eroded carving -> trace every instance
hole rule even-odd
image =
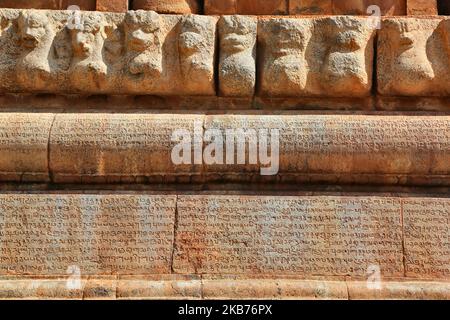
[[[372,68],[370,64],[373,58],[373,50],[370,46],[373,42],[369,41],[373,34],[373,30],[370,26],[369,20],[353,19],[349,17],[340,17],[336,18],[325,19],[318,25],[326,30],[325,40],[323,44],[327,51],[321,70],[322,77],[320,82],[322,86],[323,91],[331,95],[344,96],[360,96],[369,95],[372,84]],[[369,50],[366,49],[369,44]]]
[[[256,38],[257,22],[256,18],[240,16],[225,16],[219,21],[220,44],[219,85],[221,94],[227,96],[252,96],[254,93],[256,78]]]
[[[85,14],[82,18],[82,23],[73,27],[70,31],[73,50],[73,57],[72,64],[69,71],[70,75],[70,82],[74,89],[87,91],[92,90],[92,85],[100,89],[106,81],[106,77],[108,68],[103,59],[103,48],[106,37],[105,27],[106,21],[104,17],[100,14]]]
[[[449,72],[443,61],[449,59],[444,56],[446,49],[442,37],[435,32],[440,20],[436,19],[387,19],[382,24],[383,28],[380,32],[379,38],[378,63],[378,81],[379,93],[387,95],[410,95],[414,96],[441,95],[446,93],[442,90],[442,85],[445,81],[445,75]]]
[[[25,88],[31,88],[35,90],[39,90],[48,89],[48,83],[50,79],[51,69],[49,60],[52,59],[52,46],[54,38],[56,34],[49,19],[44,12],[36,11],[22,11],[19,16],[18,21],[18,25],[21,53],[17,63],[17,78],[20,85]]]
[[[204,16],[189,15],[183,18],[181,29],[179,36],[178,43],[179,58],[182,78],[185,82],[182,83],[186,93],[209,95],[215,94],[214,83],[214,58],[215,36],[215,18]]]
[[[309,20],[285,19],[273,19],[262,23],[263,33],[263,45],[262,70],[261,90],[263,95],[274,96],[296,96],[304,94],[307,85],[308,65],[305,56],[305,50],[311,35],[311,25]]]
[[[140,10],[138,11],[130,11],[126,14],[125,21],[125,25],[126,43],[128,51],[128,67],[131,74],[137,75],[144,74],[150,77],[160,77],[162,73],[162,44],[160,32],[160,18],[158,14],[152,11],[148,12]]]

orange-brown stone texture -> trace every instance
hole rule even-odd
[[[410,15],[436,15],[438,12],[438,0],[407,0],[407,14]]]
[[[205,1],[205,11],[216,15],[195,14],[203,10],[199,1],[133,1],[133,10],[126,10],[127,1],[70,2],[90,11],[0,9],[0,299],[450,299],[450,104],[450,17],[419,16],[436,10],[420,1]],[[66,9],[67,1],[0,1],[0,5],[33,6],[37,8]],[[380,5],[382,21],[366,16],[368,4]]]
[[[96,0],[96,10],[98,11],[119,12],[125,12],[128,10],[128,6],[129,2],[128,0]]]
[[[201,5],[200,0],[133,0],[132,5],[132,10],[151,10],[155,11],[159,13],[175,13],[180,14],[197,13],[201,13]]]
[[[30,8],[37,9],[43,9],[64,10],[73,5],[79,6],[81,10],[96,10],[96,0],[0,0],[0,7],[7,8],[11,8],[26,9]],[[115,2],[112,0],[108,2]]]
[[[230,14],[271,15],[288,14],[289,9],[288,6],[288,1],[284,0],[275,0],[271,1],[263,0],[205,0],[204,6],[205,10],[205,14]]]

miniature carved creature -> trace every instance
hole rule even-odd
[[[254,91],[256,76],[255,51],[257,20],[248,17],[232,16],[227,16],[222,18],[221,22],[221,34],[220,38],[221,54],[219,66],[220,90],[222,94],[230,96],[252,96]]]
[[[308,41],[307,36],[309,33],[309,26],[297,20],[283,19],[271,21],[269,34],[267,35],[265,47],[266,52],[266,58],[263,70],[263,78],[262,89],[265,94],[279,96],[297,96],[305,90],[307,81],[308,67],[305,57],[305,49]]]
[[[366,70],[366,48],[368,37],[363,31],[362,22],[354,21],[347,17],[344,19],[328,19],[324,22],[328,24],[328,33],[325,38],[326,44],[330,44],[321,69],[321,74],[323,79],[321,83],[326,86],[325,90],[334,95],[347,95],[350,93],[357,95],[369,94],[371,77]]]
[[[209,47],[211,44],[206,35],[210,27],[208,17],[191,15],[184,18],[178,41],[179,58],[182,77],[186,82],[186,89],[195,92],[199,92],[210,91],[207,87],[211,86],[214,75],[213,70],[213,66],[212,55],[209,54]]]
[[[155,12],[138,10],[140,11],[130,11],[126,14],[125,23],[126,43],[129,56],[129,69],[130,73],[135,75],[144,74],[153,77],[160,77],[162,73],[162,47],[160,31],[160,16]]]
[[[73,51],[73,55],[72,64],[70,69],[71,77],[71,81],[74,87],[79,89],[84,88],[88,88],[93,85],[100,87],[106,78],[107,72],[107,67],[103,60],[103,46],[106,38],[105,27],[106,22],[103,17],[99,15],[90,14],[82,17],[82,23],[71,30],[71,35]]]
[[[427,43],[429,38],[429,34],[423,30],[417,29],[407,21],[400,21],[391,24],[390,40],[393,45],[391,49],[392,51],[392,67],[391,72],[395,75],[401,75],[401,81],[394,81],[391,85],[395,91],[404,94],[410,94],[414,95],[418,92],[423,92],[431,89],[435,74],[427,53]]]
[[[46,15],[38,11],[22,11],[19,16],[18,21],[18,26],[20,39],[20,43],[22,48],[20,57],[17,66],[17,72],[18,82],[23,86],[33,88],[38,90],[47,88],[46,81],[51,73],[51,69],[49,61],[52,57],[52,45],[55,34],[52,25]]]

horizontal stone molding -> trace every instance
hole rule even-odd
[[[327,300],[388,299],[422,300],[427,299],[439,299],[446,300],[450,299],[450,282],[432,282],[408,280],[404,281],[383,281],[381,289],[368,289],[366,281],[321,280],[274,278],[222,278],[210,279],[206,277],[161,275],[145,276],[105,276],[85,278],[81,279],[79,289],[67,289],[67,278],[31,278],[21,277],[0,279],[0,300],[17,299],[46,299],[97,300],[126,300],[135,299],[158,300],[166,299],[181,300],[189,299],[196,300],[238,299],[253,300],[257,299],[272,300],[290,299]]]
[[[379,14],[389,16],[416,15],[438,15],[438,5],[447,0],[324,0],[133,0],[131,10],[151,10],[159,13],[182,14],[188,14],[192,13],[199,14],[204,13],[208,15],[240,14],[261,15],[367,15],[378,13],[370,10],[370,6],[379,6]],[[114,11],[119,12],[127,10],[129,0],[112,0],[108,1],[102,0],[0,0],[0,8],[37,9],[65,10],[71,5],[77,5],[83,10]]]
[[[397,197],[389,196],[274,196],[155,194],[65,193],[11,193],[0,194],[0,207],[2,214],[0,222],[0,283],[30,276],[59,278],[77,280],[102,276],[129,276],[129,286],[119,294],[125,298],[137,294],[148,297],[164,297],[169,294],[157,290],[168,290],[173,297],[180,295],[199,296],[196,277],[210,275],[205,280],[202,297],[223,298],[233,294],[245,296],[252,290],[262,290],[266,287],[254,282],[232,282],[249,278],[296,277],[333,281],[346,279],[362,283],[354,285],[355,296],[377,297],[403,290],[401,285],[375,293],[367,293],[362,286],[368,277],[372,284],[380,284],[398,279],[402,281],[450,280],[450,247],[448,243],[450,200],[446,198]],[[303,293],[297,292],[293,281],[286,281],[283,296],[312,295],[315,287],[303,287]],[[155,284],[151,285],[143,280],[170,280],[174,278],[157,278],[168,273],[187,281],[187,285]],[[265,294],[277,296],[277,282]],[[338,284],[329,290],[338,290],[330,296],[343,296]],[[216,282],[224,276],[228,281]],[[7,294],[0,289],[2,298]],[[92,297],[96,290],[92,285]]]
[[[353,276],[364,276],[372,265],[376,265],[385,277],[396,277],[404,275],[402,247],[401,199],[368,197],[364,198],[329,197],[264,197],[242,196],[180,196],[177,203],[177,211],[178,215],[173,270],[178,273],[189,274],[271,274]]]
[[[388,16],[397,15],[406,15],[406,0],[304,0],[208,0],[204,0],[205,8],[204,7],[205,14],[240,14],[263,15],[339,15],[369,15],[375,13],[368,10],[370,6],[378,6],[380,11],[379,14]],[[409,0],[408,7],[411,12],[423,12],[423,4],[418,5],[413,3]],[[437,11],[429,10],[430,14],[437,14]]]
[[[82,10],[96,10],[96,0],[0,0],[0,8],[5,8],[28,9],[41,9],[62,10],[66,10],[69,6],[73,5],[77,6]],[[110,0],[113,2],[118,0]]]
[[[150,10],[155,11],[159,13],[180,14],[197,14],[202,13],[202,4],[203,0],[133,0],[132,5],[132,10]]]
[[[110,183],[119,182],[212,182],[217,181],[240,182],[318,182],[341,183],[345,182],[373,184],[400,184],[447,185],[450,171],[449,150],[449,134],[450,119],[445,117],[359,116],[293,116],[238,116],[164,115],[134,114],[58,114],[51,132],[49,164],[53,182],[87,183],[92,182]],[[205,133],[222,134],[222,144],[212,144],[203,140]],[[249,156],[250,147],[257,151],[260,143],[267,143],[267,159],[263,159],[260,153]],[[215,157],[209,162],[204,161],[206,155],[214,154],[212,149],[221,150],[223,157]],[[181,131],[191,143],[180,149],[182,141],[175,133]],[[230,147],[226,147],[226,130],[231,130],[238,138],[229,137]],[[184,156],[182,162],[175,162],[173,154],[177,149],[176,155]],[[196,149],[200,157],[187,156]],[[241,156],[244,162],[237,162]]]
[[[50,180],[49,174],[48,151],[48,147],[50,131],[54,118],[54,114],[42,113],[0,113],[0,181],[19,181],[28,182],[37,181],[46,182]]]
[[[449,19],[444,17],[428,19],[414,18],[386,18],[381,21],[368,17],[346,16],[314,17],[272,17],[179,15],[159,14],[153,11],[129,11],[125,13],[115,13],[0,9],[0,54],[3,58],[0,67],[0,93],[27,93],[179,96],[272,97],[360,98],[373,96],[373,64],[377,62],[378,93],[388,96],[433,96],[446,97],[450,95],[450,67],[448,56]],[[377,58],[374,53],[374,39],[378,31],[379,35]],[[381,30],[377,31],[380,22]]]
[[[353,115],[229,115],[173,114],[104,114],[100,113],[56,114],[1,113],[0,181],[26,181],[64,183],[130,183],[163,182],[183,183],[196,182],[251,182],[310,183],[314,182],[367,184],[448,186],[450,179],[450,130],[450,118],[446,116],[375,116]],[[231,133],[227,138],[227,130]]]

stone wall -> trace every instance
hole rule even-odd
[[[194,1],[144,1],[131,4],[150,10],[127,11],[123,1],[92,1],[87,11],[0,9],[0,299],[393,299],[450,299],[450,18],[443,16],[391,16],[433,14],[421,1],[379,1],[384,17],[379,21],[364,15],[365,1],[229,1],[205,1],[204,6]]]

